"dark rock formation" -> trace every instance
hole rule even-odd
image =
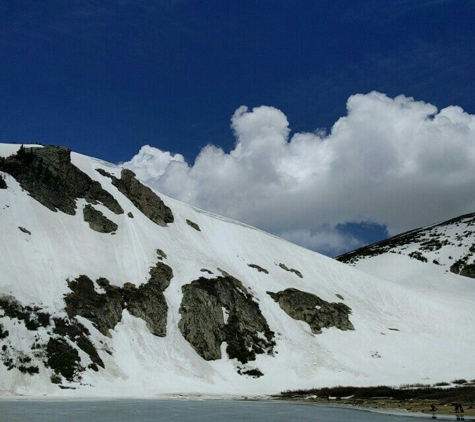
[[[300,271],[297,270],[292,268],[288,268],[285,264],[281,263],[280,262],[279,267],[285,270],[286,271],[291,272],[297,275],[298,277],[303,278],[303,277]]]
[[[7,185],[5,180],[3,176],[3,175],[0,174],[0,189],[7,189]]]
[[[315,295],[310,293],[301,291],[293,288],[290,288],[277,293],[267,292],[279,305],[288,315],[294,319],[306,322],[310,327],[314,334],[320,334],[323,328],[335,327],[343,331],[355,329],[349,319],[352,310],[346,305],[342,303],[333,303],[327,302]]]
[[[192,221],[188,219],[186,219],[186,222],[189,226],[198,231],[201,231],[200,227],[199,226],[199,225]]]
[[[76,199],[81,198],[92,204],[101,203],[116,214],[124,213],[119,204],[112,195],[102,188],[102,186],[72,164],[70,157],[70,150],[64,147],[57,147],[53,146],[28,148],[22,146],[16,154],[6,158],[0,157],[0,170],[13,176],[32,197],[51,210],[56,212],[58,210],[70,215],[75,215],[76,209]]]
[[[20,231],[29,235],[31,235],[31,232],[25,228],[20,226],[18,227]]]
[[[263,268],[258,265],[254,264],[248,264],[248,267],[254,268],[255,269],[259,271],[257,272],[262,272],[266,274],[269,274],[269,271]]]
[[[221,359],[221,352],[220,347],[223,341],[227,342],[227,352],[230,358],[235,358],[241,362],[245,363],[256,358],[256,354],[265,353],[271,354],[275,345],[274,336],[261,312],[258,304],[254,301],[252,296],[245,288],[239,280],[229,276],[225,276],[212,279],[200,278],[182,287],[183,297],[180,309],[181,319],[178,326],[183,335],[201,357],[207,360]]]
[[[98,293],[95,289],[93,281],[83,274],[75,280],[69,281],[68,285],[72,292],[65,296],[67,314],[71,317],[79,315],[90,320],[103,335],[110,335],[109,330],[114,328],[117,323],[121,321],[123,309],[127,309],[134,316],[144,319],[151,333],[158,336],[165,336],[168,307],[163,292],[168,286],[173,276],[172,269],[159,261],[150,271],[150,280],[137,288],[131,283],[125,283],[123,288],[113,286],[104,278],[97,279],[97,284],[104,289],[106,293]]]
[[[157,262],[157,265],[150,270],[150,278],[148,283],[142,285],[137,289],[123,290],[123,294],[126,305],[126,309],[133,315],[144,320],[152,334],[162,337],[166,336],[166,328],[168,307],[166,301],[163,291],[168,287],[173,275],[172,269],[168,266]]]
[[[101,211],[97,210],[91,205],[87,204],[83,209],[84,221],[89,223],[89,226],[91,229],[101,233],[109,233],[114,232],[118,229],[118,225],[104,216],[104,215]]]
[[[105,279],[97,281],[107,292],[102,294],[96,292],[93,281],[84,275],[81,275],[75,280],[68,282],[68,286],[73,292],[65,296],[66,306],[65,310],[70,318],[80,315],[90,320],[102,334],[109,335],[109,329],[113,329],[117,323],[121,320],[122,314],[122,296],[118,287],[112,286]]]
[[[132,171],[125,169],[123,169],[121,173],[121,178],[119,179],[111,175],[112,184],[125,196],[145,215],[152,221],[161,226],[165,226],[169,223],[173,223],[174,219],[172,212],[156,194],[148,187],[139,182]]]

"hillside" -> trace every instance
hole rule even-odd
[[[0,145],[0,395],[103,397],[147,397],[176,394],[224,394],[247,395],[267,394],[289,389],[345,385],[401,384],[408,382],[435,382],[460,378],[475,379],[474,289],[465,282],[468,278],[450,274],[459,288],[439,289],[431,295],[410,283],[398,283],[368,274],[245,225],[175,201],[141,184],[131,171],[57,147]]]

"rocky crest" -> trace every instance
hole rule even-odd
[[[348,318],[351,313],[351,309],[346,305],[342,303],[331,303],[326,301],[311,293],[301,291],[293,288],[291,288],[275,293],[267,292],[279,305],[288,315],[294,319],[306,322],[310,327],[314,334],[321,334],[323,328],[335,327],[343,331],[354,330],[354,327]]]
[[[111,194],[102,188],[99,182],[93,180],[85,173],[72,164],[70,156],[71,151],[67,148],[53,146],[25,148],[22,146],[17,153],[6,158],[0,157],[0,170],[13,176],[31,196],[46,207],[55,212],[59,210],[70,215],[75,215],[77,198],[83,198],[88,202],[92,204],[100,203],[116,214],[123,214],[123,209]]]

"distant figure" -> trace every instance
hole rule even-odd
[[[455,413],[458,414],[460,410],[458,401],[456,404],[455,402]]]

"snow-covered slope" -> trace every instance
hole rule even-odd
[[[245,225],[197,209],[156,193],[164,203],[165,214],[155,218],[147,207],[152,200],[145,191],[135,196],[129,190],[137,187],[134,177],[115,165],[71,152],[70,160],[81,172],[72,176],[68,162],[59,163],[62,173],[55,170],[56,149],[43,157],[29,150],[18,152],[18,145],[0,145],[0,166],[0,230],[0,394],[68,396],[122,396],[151,397],[162,394],[229,394],[254,395],[291,389],[343,384],[366,385],[475,378],[474,280],[451,275],[458,280],[452,287],[442,288],[444,274],[438,272],[415,283],[398,283],[368,274]],[[85,188],[67,188],[59,182],[58,195],[50,190],[64,174]],[[406,269],[406,261],[400,261],[398,271]],[[70,154],[61,149],[58,154],[64,159]],[[23,167],[36,169],[26,176]],[[83,173],[101,185],[91,184]]]
[[[475,213],[457,217],[450,220],[407,232],[382,241],[339,256],[337,260],[351,265],[367,273],[424,291],[428,294],[442,293],[447,294],[453,293],[464,298],[474,298],[475,291]]]

